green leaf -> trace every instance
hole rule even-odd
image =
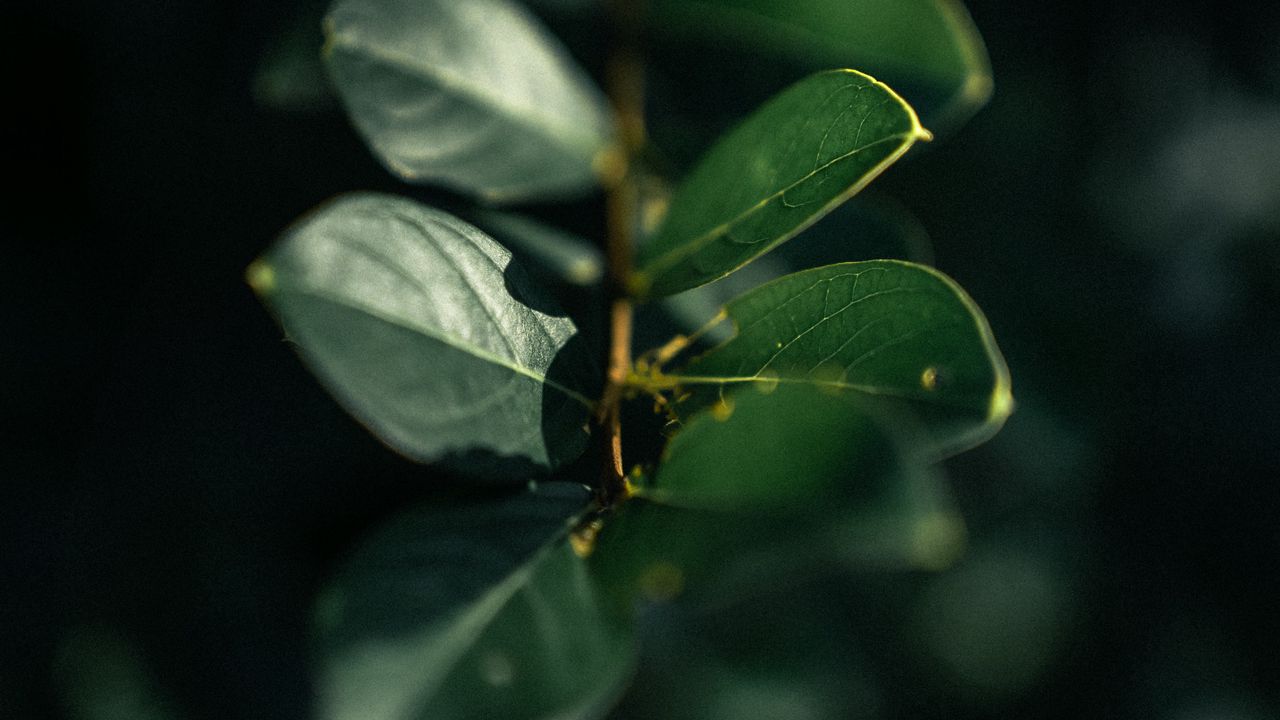
[[[709,39],[784,59],[804,68],[858,67],[892,83],[916,107],[934,129],[957,126],[978,111],[990,99],[992,75],[984,43],[962,3],[957,0],[654,0],[652,15],[655,27],[662,35],[706,45]]]
[[[440,184],[496,202],[573,195],[593,187],[607,158],[613,132],[611,116],[602,95],[561,46],[523,6],[506,0],[339,0],[328,14],[326,54],[331,75],[356,127],[386,167],[407,181]]]
[[[584,488],[557,484],[503,499],[439,502],[402,516],[362,546],[320,596],[317,607],[320,716],[326,720],[446,720],[450,718],[597,718],[616,700],[634,667],[633,631],[625,617],[612,615],[567,537],[589,500]]]
[[[711,405],[741,385],[801,384],[853,393],[905,406],[925,426],[933,453],[942,457],[973,446],[996,434],[1013,408],[1009,375],[986,320],[972,300],[953,281],[931,268],[906,262],[886,260],[831,265],[786,276],[733,300],[725,309],[737,328],[735,337],[694,360],[669,378],[693,392],[686,405],[691,409]]]
[[[668,444],[653,483],[636,488],[636,496],[659,504],[695,510],[802,517],[815,514],[817,507],[827,512],[859,507],[878,496],[881,489],[876,483],[895,482],[914,461],[898,437],[910,431],[910,419],[884,416],[884,411],[856,396],[841,394],[816,385],[758,385],[753,392],[739,393],[691,419]]]
[[[470,475],[515,481],[573,460],[584,449],[595,371],[591,354],[578,344],[575,325],[529,280],[507,251],[477,229],[449,215],[394,196],[356,193],[330,202],[289,231],[269,253],[249,268],[248,281],[275,313],[309,365],[343,405],[389,446],[422,463],[443,460]]]
[[[860,565],[944,566],[954,555],[962,529],[935,472],[919,458],[910,418],[897,417],[855,395],[834,393],[810,385],[777,385],[742,391],[729,403],[695,415],[670,442],[652,483],[638,484],[630,501],[604,523],[593,559],[611,587],[629,589],[650,600],[664,600],[688,588],[699,598],[723,599],[733,592],[826,566],[834,556]]]
[[[879,692],[874,683],[875,674],[857,644],[859,622],[868,620],[855,603],[856,593],[849,585],[824,577],[825,582],[777,583],[743,601],[716,608],[714,612],[678,605],[662,608],[661,623],[653,623],[654,632],[646,633],[639,672],[621,706],[620,717],[672,720],[757,720],[878,717]]]
[[[710,150],[673,197],[669,213],[651,241],[641,248],[631,290],[638,296],[665,296],[702,285],[724,276],[795,235],[867,185],[918,140],[929,138],[910,107],[886,86],[859,72],[845,70],[820,73],[801,81],[768,102]]]

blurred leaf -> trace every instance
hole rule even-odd
[[[858,648],[851,623],[847,595],[838,584],[789,583],[767,588],[747,600],[705,613],[681,604],[650,608],[640,669],[620,707],[619,718],[661,718],[665,720],[807,720],[877,718],[880,701],[873,674]]]
[[[605,522],[594,557],[610,585],[656,601],[671,598],[688,588],[722,602],[733,592],[826,565],[834,556],[860,564],[934,566],[950,562],[962,532],[959,519],[952,513],[936,474],[919,460],[909,418],[886,416],[856,395],[831,393],[810,385],[782,385],[739,392],[730,402],[694,416],[669,444],[653,482],[637,485],[634,498]]]
[[[278,111],[303,113],[327,110],[336,105],[331,86],[325,72],[320,52],[323,41],[320,18],[323,10],[305,2],[306,7],[299,10],[296,17],[271,43],[266,49],[253,78],[253,92],[255,100],[261,105]]]
[[[924,591],[914,599],[907,626],[933,680],[943,692],[962,695],[989,703],[1018,696],[1035,683],[1066,648],[1066,638],[1078,636],[1076,611],[1069,582],[1056,560],[1032,551],[1044,528],[1035,528],[1035,537],[1005,537],[994,543],[991,536],[955,567],[928,579]]]
[[[331,392],[384,442],[417,461],[445,460],[470,475],[522,480],[528,473],[550,469],[577,457],[585,446],[593,370],[591,356],[576,344],[576,328],[526,277],[507,251],[478,230],[449,215],[402,198],[357,193],[332,201],[291,229],[269,253],[249,268],[248,281],[279,317],[284,330]]]
[[[873,418],[866,406],[855,399],[823,393],[812,385],[765,388],[736,397],[694,418],[670,440],[653,484],[639,487],[638,496],[663,505],[716,512],[762,513],[800,517],[846,505],[849,499],[861,500],[866,488],[858,479],[895,477],[900,467],[899,452],[890,435]]]
[[[118,631],[105,628],[81,628],[70,633],[60,644],[53,675],[67,720],[174,720],[182,716],[172,701],[160,688],[152,671],[136,644]]]
[[[759,288],[731,302],[726,308],[738,331],[732,339],[696,359],[669,378],[693,392],[685,403],[691,410],[721,401],[726,393],[741,385],[806,384],[904,404],[925,426],[934,452],[945,456],[978,444],[999,430],[1013,407],[1007,368],[982,313],[958,285],[934,269],[905,262],[884,260],[839,264],[792,274]]]
[[[605,260],[600,249],[586,240],[559,229],[545,225],[526,216],[502,211],[487,210],[474,213],[474,222],[509,248],[530,271],[557,281],[578,286],[594,286],[603,279]]]
[[[327,18],[326,54],[331,74],[354,123],[381,161],[393,172],[410,182],[437,183],[496,202],[580,194],[594,185],[612,136],[612,121],[605,100],[556,39],[522,6],[506,0],[339,0]]]
[[[828,67],[858,67],[895,85],[935,130],[958,126],[978,111],[989,99],[992,87],[991,71],[984,43],[962,3],[957,0],[653,0],[652,23],[660,34],[705,45],[712,41],[758,50],[811,70]]]
[[[640,249],[632,290],[639,296],[665,296],[721,278],[787,240],[860,190],[918,141],[928,137],[912,110],[891,89],[853,70],[822,72],[798,83],[769,101],[709,151],[675,194],[668,214],[651,241]]]
[[[316,615],[321,666],[318,681],[321,715],[326,720],[444,720],[450,718],[593,718],[601,716],[619,695],[634,666],[633,631],[623,618],[610,615],[601,603],[584,561],[576,555],[566,537],[590,498],[581,487],[559,484],[500,500],[440,503],[404,515],[361,547],[320,598]]]

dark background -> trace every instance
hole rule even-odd
[[[971,527],[970,554],[948,574],[856,579],[846,611],[865,621],[844,625],[876,699],[868,715],[909,718],[1267,718],[1280,716],[1277,510],[1280,451],[1277,317],[1280,281],[1280,9],[1195,0],[1154,4],[968,2],[989,49],[997,83],[993,101],[972,122],[876,184],[915,211],[933,238],[938,266],[959,280],[984,308],[1011,366],[1019,409],[997,440],[950,463],[955,491]],[[300,11],[278,3],[193,1],[5,5],[1,45],[6,145],[0,260],[0,489],[0,718],[61,717],[70,712],[67,648],[88,628],[109,628],[130,638],[172,704],[192,718],[303,718],[308,711],[306,632],[312,593],[334,561],[369,526],[428,491],[438,478],[386,451],[343,413],[308,374],[241,280],[244,267],[293,219],[326,198],[352,188],[405,191],[373,161],[335,106],[286,111],[264,107],[259,63]]]

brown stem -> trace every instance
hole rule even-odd
[[[627,487],[622,456],[620,411],[625,384],[631,368],[632,302],[627,293],[627,281],[631,273],[639,194],[632,162],[644,145],[643,92],[643,67],[639,50],[640,0],[613,0],[610,4],[611,17],[616,34],[614,48],[608,67],[608,90],[617,117],[622,170],[608,188],[606,252],[608,265],[609,343],[606,360],[605,386],[595,417],[603,464],[601,490],[601,503],[611,507],[627,496]]]
[[[627,495],[627,489],[622,456],[620,412],[623,390],[630,364],[630,342],[632,309],[630,301],[625,298],[615,298],[610,305],[610,345],[605,389],[597,410],[596,423],[603,447],[602,490],[604,504],[609,507]]]
[[[621,449],[621,430],[620,413],[623,391],[631,365],[632,305],[625,291],[627,274],[630,270],[632,239],[635,213],[634,188],[629,172],[609,190],[607,201],[607,228],[606,249],[608,261],[609,340],[606,361],[605,385],[595,418],[602,449],[603,462],[601,487],[603,504],[611,506],[626,495],[626,484]]]

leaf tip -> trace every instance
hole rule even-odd
[[[968,73],[960,92],[961,99],[975,108],[985,105],[990,99],[994,90],[994,82],[990,72],[979,69]]]
[[[594,285],[603,279],[603,267],[597,259],[584,257],[573,260],[566,270],[567,279],[578,285],[587,286]]]
[[[252,262],[247,268],[245,274],[245,281],[255,293],[261,296],[271,293],[276,288],[276,276],[274,268],[262,258]]]
[[[911,128],[908,141],[908,145],[918,142],[928,143],[933,141],[935,137],[933,132],[924,127],[915,109],[903,99],[895,93],[893,93],[902,104],[908,115],[910,120]],[[889,88],[890,93],[894,92]]]
[[[1001,374],[993,391],[988,412],[988,422],[997,427],[1002,426],[1005,421],[1014,411],[1016,404],[1011,392],[1011,384],[1007,374]]]

